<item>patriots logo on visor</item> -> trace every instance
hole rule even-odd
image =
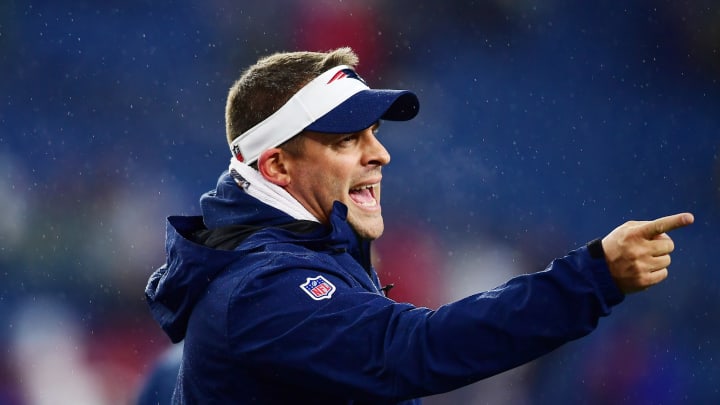
[[[339,71],[325,84],[329,84],[337,80],[343,79],[346,78],[352,78],[358,80],[363,83],[365,84],[366,83],[354,70],[350,69],[343,69]]]

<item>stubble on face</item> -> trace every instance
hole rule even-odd
[[[339,201],[348,207],[347,221],[362,239],[376,239],[381,236],[384,230],[384,224],[380,203],[381,167],[389,161],[389,155],[375,137],[374,131],[370,128],[344,139],[342,135],[334,135],[311,133],[303,135],[304,142],[300,156],[292,156],[293,180],[288,188],[289,192],[323,223],[328,223],[334,201]]]

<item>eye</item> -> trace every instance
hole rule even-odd
[[[356,132],[355,134],[351,134],[344,136],[340,139],[338,143],[342,145],[347,144],[354,142],[358,139],[358,135]]]

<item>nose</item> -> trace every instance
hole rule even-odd
[[[363,138],[366,140],[364,149],[363,160],[363,165],[372,165],[383,166],[389,163],[391,158],[389,153],[376,136],[372,129],[369,128],[364,131]]]

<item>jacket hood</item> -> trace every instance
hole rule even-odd
[[[204,228],[202,217],[176,217],[167,218],[166,229],[166,263],[151,275],[145,293],[152,315],[175,344],[184,338],[187,323],[194,304],[202,295],[211,279],[212,280],[235,259],[238,253],[212,249],[193,242],[190,237],[194,231]]]
[[[187,324],[194,306],[207,290],[209,285],[217,276],[249,251],[263,245],[267,242],[288,240],[318,250],[330,249],[357,252],[369,250],[369,241],[358,241],[346,221],[347,207],[339,202],[334,203],[330,228],[313,222],[311,227],[303,226],[300,234],[293,231],[292,225],[299,222],[283,212],[261,202],[243,191],[229,175],[225,174],[219,178],[217,189],[204,194],[201,198],[202,216],[170,216],[166,223],[166,263],[151,275],[145,290],[145,295],[153,316],[174,343],[181,341],[185,336]],[[263,230],[263,234],[231,250],[206,246],[207,238],[199,236],[209,231],[229,228],[243,238]]]

